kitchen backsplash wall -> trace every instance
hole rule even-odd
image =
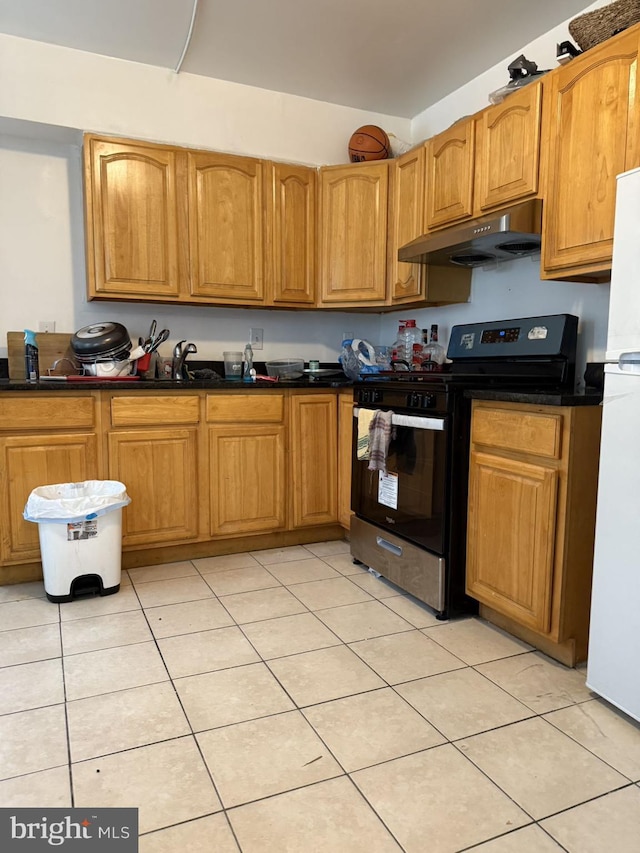
[[[439,341],[446,349],[452,325],[560,313],[574,314],[580,318],[579,326],[576,377],[581,380],[587,361],[603,361],[605,351],[609,296],[609,284],[588,284],[546,281],[539,280],[538,257],[534,260],[522,259],[502,264],[494,270],[474,269],[472,280],[471,301],[465,304],[402,312],[383,317],[380,337],[389,344],[397,337],[398,317],[415,318],[420,328],[428,328],[435,322],[439,327]]]

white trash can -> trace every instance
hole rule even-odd
[[[130,503],[124,483],[108,480],[90,480],[85,482],[59,484],[38,487],[31,492],[24,511],[24,519],[38,523],[45,592],[49,600],[55,602],[69,602],[78,595],[91,592],[103,596],[118,592],[121,578],[121,552],[122,508]]]

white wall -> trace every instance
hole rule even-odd
[[[346,107],[182,72],[178,74],[164,69],[0,34],[0,116],[103,133],[316,165],[348,162],[347,147],[350,136],[357,127],[370,123],[377,124],[402,139],[409,139],[411,120]]]
[[[414,117],[412,121],[411,139],[416,142],[426,139],[440,132],[463,117],[474,113],[490,105],[489,94],[510,82],[507,67],[519,54],[524,54],[527,59],[535,62],[541,71],[556,68],[558,64],[556,57],[556,45],[565,40],[573,41],[569,33],[568,25],[575,15],[537,39],[520,47],[516,46],[510,55],[465,85]],[[611,0],[597,0],[585,8],[580,14],[610,4]],[[509,14],[508,7],[505,13]]]
[[[38,326],[40,320],[55,320],[57,331],[70,332],[98,319],[113,319],[125,324],[134,338],[147,329],[151,316],[171,329],[172,337],[162,350],[171,351],[171,343],[184,337],[195,342],[203,358],[220,358],[223,350],[243,346],[253,325],[264,329],[263,358],[293,355],[334,361],[337,356],[343,331],[352,331],[377,343],[379,324],[378,315],[355,316],[346,313],[273,311],[86,301],[81,172],[81,130],[159,141],[315,165],[348,161],[347,144],[351,134],[360,124],[376,123],[405,140],[410,134],[410,120],[398,118],[188,74],[184,74],[0,34],[0,229],[0,357],[6,356],[6,331]]]

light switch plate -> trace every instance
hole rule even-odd
[[[259,328],[250,328],[250,335],[249,339],[252,347],[255,350],[263,350],[263,329]]]

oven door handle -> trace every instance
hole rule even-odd
[[[445,418],[440,418],[424,416],[417,416],[400,414],[394,413],[392,417],[392,426],[401,426],[424,430],[437,431],[444,431],[446,426]],[[360,408],[355,406],[353,412],[353,417],[357,419]]]

